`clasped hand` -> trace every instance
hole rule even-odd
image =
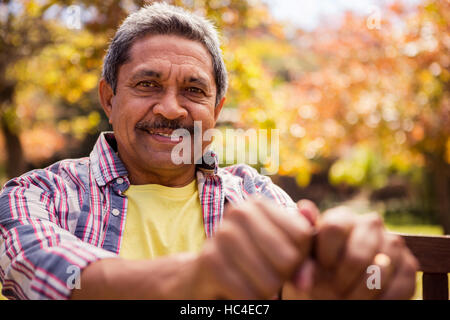
[[[226,299],[271,299],[281,292],[284,299],[296,298],[305,299],[408,299],[413,295],[415,287],[415,276],[418,264],[401,237],[386,232],[381,218],[375,214],[358,215],[345,207],[336,207],[321,214],[312,201],[302,200],[298,202],[298,215],[281,208],[270,201],[262,198],[253,198],[237,206],[230,205],[226,208],[222,224],[213,238],[208,240],[199,256],[198,271],[198,280],[201,289],[198,293],[199,298],[212,297]]]

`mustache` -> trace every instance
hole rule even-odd
[[[194,125],[183,123],[183,121],[177,119],[173,120],[170,120],[166,118],[156,118],[155,120],[151,121],[145,120],[147,121],[141,121],[137,123],[135,127],[136,129],[147,130],[147,131],[153,129],[168,129],[172,130],[183,129],[188,130],[190,134],[194,134]]]

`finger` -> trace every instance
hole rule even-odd
[[[290,214],[282,208],[276,206],[266,200],[255,200],[254,203],[269,220],[283,232],[300,251],[302,256],[301,262],[308,256],[310,252],[313,229],[309,223],[303,216]]]
[[[260,251],[260,250],[253,245],[247,234],[241,227],[234,224],[226,224],[221,229],[217,242],[222,253],[232,266],[233,269],[242,274],[243,281],[249,282],[250,285],[261,299],[267,299],[275,295],[282,285],[282,281],[278,275]]]
[[[248,283],[242,280],[238,273],[236,273],[233,269],[229,268],[224,271],[220,277],[220,284],[222,288],[221,291],[221,295],[215,298],[220,299],[246,300],[260,300],[261,298]]]
[[[339,299],[339,295],[335,292],[333,287],[330,285],[334,275],[332,271],[322,268],[314,259],[309,259],[302,264],[302,265],[295,275],[293,282],[298,296],[303,299],[303,298],[326,300],[335,300]],[[288,293],[292,294],[292,290]]]
[[[315,225],[320,214],[320,212],[315,203],[311,201],[306,199],[302,199],[297,202],[297,206],[299,211],[303,216],[307,218],[311,225]]]
[[[396,268],[400,263],[402,242],[400,237],[389,233],[384,233],[384,240],[380,252],[375,257],[370,266],[366,270],[360,280],[351,292],[347,294],[346,299],[352,300],[359,299],[357,300],[366,299],[376,299],[386,289],[388,284],[395,273]]]
[[[323,216],[317,227],[318,231],[315,250],[314,254],[319,263],[325,268],[331,268],[335,267],[339,258],[343,253],[347,239],[354,225],[354,218],[345,207],[338,207],[326,211]]]
[[[234,221],[245,230],[255,247],[259,249],[269,263],[280,275],[283,280],[290,279],[295,269],[300,263],[303,258],[303,256],[299,249],[293,244],[286,234],[268,219],[252,201],[247,201],[238,208],[234,208],[229,214],[228,218]]]
[[[381,300],[390,300],[409,299],[414,295],[415,289],[416,273],[418,269],[418,263],[416,258],[411,254],[409,250],[405,247],[401,252],[400,257],[400,263],[391,281],[387,285],[387,289],[380,297]]]
[[[283,287],[283,299],[311,299],[334,300],[339,297],[330,289],[330,281],[332,274],[320,267],[314,259],[307,259],[297,271],[291,283],[289,283]]]
[[[336,300],[342,297],[337,293],[332,285],[332,281],[334,277],[334,271],[332,270],[326,269],[319,265],[316,266],[314,273],[313,287],[312,288],[309,295],[311,299],[328,300]]]
[[[309,296],[304,292],[303,291],[299,291],[293,283],[289,282],[287,282],[283,287],[282,296],[282,300],[308,300]]]
[[[293,282],[298,291],[306,293],[310,292],[314,284],[313,282],[315,274],[314,274],[316,266],[316,262],[312,259],[308,259],[303,263],[294,276]]]
[[[218,248],[215,241],[211,241],[206,243],[202,252],[201,259],[201,263],[204,277],[208,279],[206,282],[208,286],[205,296],[210,296],[212,292],[218,299],[258,299],[259,297],[252,286],[249,286],[247,282],[243,280],[239,273],[235,271],[226,258],[217,250]]]
[[[362,216],[355,216],[355,225],[347,241],[343,256],[338,266],[334,283],[336,291],[344,295],[346,293],[351,290],[366,269],[372,262],[375,256],[379,251],[382,238],[382,229],[383,225],[381,219],[375,214],[369,214]]]

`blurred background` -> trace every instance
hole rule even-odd
[[[450,234],[450,4],[448,0],[338,0],[246,0],[178,0],[168,2],[182,6],[214,21],[221,32],[224,56],[230,76],[230,84],[225,107],[220,118],[220,128],[259,128],[280,130],[280,166],[277,174],[270,177],[295,199],[312,198],[322,210],[342,202],[362,212],[374,210],[382,214],[389,229],[407,233]],[[61,159],[87,156],[101,131],[111,130],[97,98],[97,87],[105,50],[117,27],[126,15],[151,1],[124,0],[62,1],[0,1],[0,181],[3,185],[8,179],[35,168],[41,168]]]
[[[383,215],[389,228],[412,233],[450,233],[450,31],[450,5],[448,0],[323,0],[319,1],[269,0],[181,0],[168,2],[182,6],[214,21],[221,32],[225,59],[230,75],[230,86],[225,107],[220,118],[220,128],[278,128],[280,132],[280,167],[273,179],[295,199],[306,198],[316,201],[323,210],[340,202],[350,205],[361,211],[375,210]],[[133,0],[65,1],[1,1],[0,8],[0,183],[32,169],[44,167],[60,159],[87,156],[100,132],[110,128],[98,102],[97,87],[105,50],[117,27],[126,15],[148,2]]]

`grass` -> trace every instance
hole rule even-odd
[[[410,234],[429,235],[443,235],[443,230],[441,226],[431,225],[398,225],[386,223],[386,229],[393,232],[406,233]],[[419,271],[416,276],[416,288],[414,296],[411,298],[414,300],[423,300],[422,289],[422,279],[423,273]],[[449,285],[449,297],[450,295],[450,277],[448,277]]]
[[[395,225],[387,223],[386,224],[386,228],[390,231],[395,232],[412,234],[425,235],[441,235],[443,234],[443,230],[441,226],[433,225]]]

